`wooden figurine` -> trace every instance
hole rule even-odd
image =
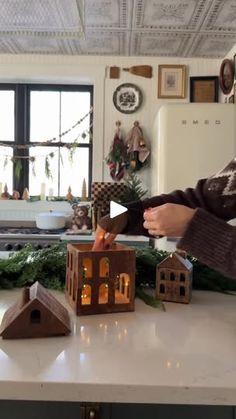
[[[10,195],[8,191],[8,187],[6,183],[4,186],[4,191],[1,195],[1,199],[7,199],[5,200],[10,199]]]
[[[12,199],[15,200],[19,200],[20,198],[20,194],[17,190],[13,190]]]
[[[156,276],[156,297],[161,300],[168,301],[184,303],[189,303],[191,299],[192,289],[192,270],[193,268],[191,263],[186,257],[183,252],[175,252],[170,254],[170,255],[157,265]]]
[[[86,201],[87,199],[87,188],[86,179],[84,178],[83,180],[81,193],[81,197],[82,201]]]
[[[29,192],[27,188],[24,188],[22,196],[23,201],[24,200],[29,200],[30,197]]]
[[[134,311],[135,283],[135,250],[121,244],[114,243],[110,249],[101,251],[92,251],[92,244],[67,244],[67,251],[66,284],[66,297],[77,315],[82,315],[130,311]]]
[[[70,320],[68,312],[65,307],[61,305],[54,296],[49,293],[39,282],[35,282],[30,288],[24,288],[23,290],[21,299],[8,309],[3,316],[0,333],[3,339],[28,338],[44,337],[64,335],[68,335],[71,331],[70,326]]]
[[[68,191],[65,197],[66,198],[64,199],[69,201],[73,199],[72,191],[70,186],[69,185]]]

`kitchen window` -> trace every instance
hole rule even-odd
[[[46,195],[65,196],[70,185],[73,196],[81,196],[82,186],[85,180],[89,194],[92,174],[92,121],[93,87],[85,85],[0,84],[0,113],[1,117],[0,132],[0,183],[7,184],[9,193],[16,189],[22,195],[24,188],[28,188],[31,196],[40,195],[42,182],[46,184]]]

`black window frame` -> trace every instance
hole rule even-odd
[[[29,141],[30,129],[30,95],[31,91],[54,91],[65,92],[67,91],[90,92],[90,108],[93,107],[93,85],[67,84],[49,84],[39,83],[35,84],[27,83],[0,83],[0,90],[14,90],[15,94],[14,119],[15,119],[14,130],[15,134],[14,141],[1,141],[1,144],[9,147],[13,147],[13,156],[28,156],[29,152],[30,146],[36,146],[40,143]],[[21,197],[24,189],[25,188],[29,188],[29,160],[24,158],[21,160],[22,166],[22,173],[19,179],[16,175],[16,171],[13,165],[13,189],[19,191]],[[93,112],[90,113],[90,141],[87,143],[78,144],[78,147],[84,148],[88,148],[89,152],[88,194],[89,198],[91,195],[92,173],[93,146],[92,143],[91,138],[93,138]],[[53,142],[53,146],[62,146],[68,144],[58,140],[57,142]],[[16,146],[28,145],[28,148],[21,148]],[[45,146],[51,146],[52,144],[45,144]]]

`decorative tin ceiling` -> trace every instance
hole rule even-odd
[[[194,57],[223,58],[236,43],[236,0],[0,0],[0,53],[26,54],[24,53],[57,54],[102,55]],[[85,19],[84,36],[80,36],[83,29],[83,10],[85,10]]]

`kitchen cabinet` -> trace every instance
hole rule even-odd
[[[108,403],[96,404],[94,409],[94,405],[89,403],[75,402],[65,402],[13,401],[10,400],[6,401],[0,401],[0,408],[1,418],[8,419],[98,419],[159,419],[214,419],[234,419],[234,408],[230,406],[224,406],[174,405],[128,404]]]

